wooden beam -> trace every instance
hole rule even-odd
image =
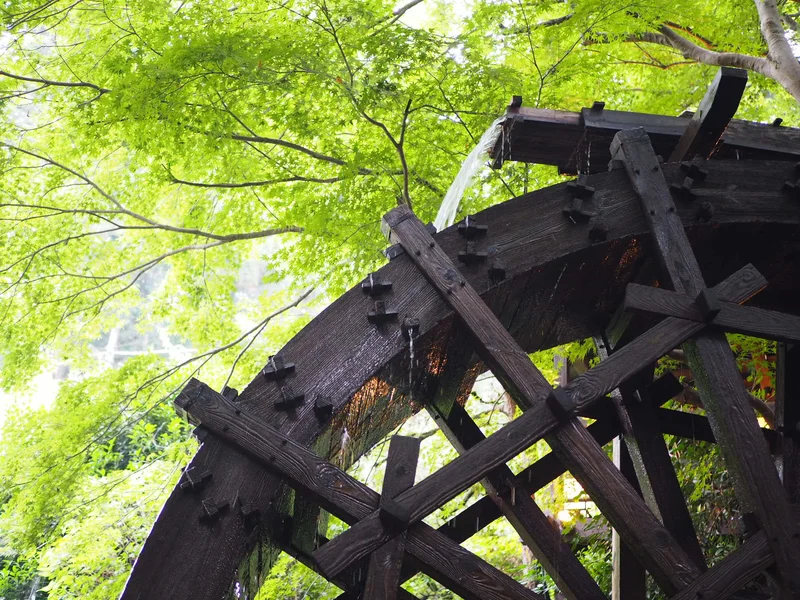
[[[640,402],[635,394],[646,395],[648,391],[642,386],[636,386],[634,381],[628,381],[620,386],[617,406],[627,452],[631,458],[641,493],[650,508],[660,519],[663,524],[701,571],[706,570],[706,563],[668,450],[660,429],[656,409],[652,402]],[[608,360],[609,352],[603,340],[595,339],[597,352],[601,360]]]
[[[379,509],[380,495],[269,425],[253,417],[201,382],[192,378],[175,401],[176,407],[190,416],[193,421],[201,423],[216,435],[254,458],[265,468],[278,473],[290,481],[293,487],[315,497],[321,506],[347,523],[353,524]],[[405,550],[423,565],[423,571],[464,598],[479,600],[503,600],[507,598],[537,600],[541,597],[423,523],[419,523],[408,531]]]
[[[719,143],[721,137],[737,110],[746,86],[748,76],[746,70],[727,67],[721,67],[714,78],[698,108],[667,161],[677,162],[697,156],[704,158],[710,157]]]
[[[398,501],[409,510],[411,523],[420,520],[456,496],[462,491],[558,427],[560,422],[543,403],[535,406],[494,434],[398,497]],[[638,371],[662,356],[703,328],[702,324],[668,318],[564,388],[575,403],[576,412],[583,410],[599,398],[619,386],[629,373]],[[367,554],[392,537],[383,527],[376,512],[318,550],[314,555],[321,567],[333,574]],[[750,297],[765,286],[765,281],[751,265],[739,271],[715,288],[720,297],[739,302]]]
[[[662,408],[658,410],[657,415],[658,422],[662,433],[693,440],[713,443],[717,441],[712,427],[707,417],[692,413]],[[771,453],[777,449],[779,436],[777,431],[766,428],[761,428],[761,432],[769,447]]]
[[[400,576],[407,534],[403,533],[385,544],[370,556],[366,582],[362,600],[397,600]],[[393,499],[400,493],[411,487],[414,483],[421,440],[417,438],[398,436],[393,436],[390,442],[386,469],[381,496],[382,505],[388,499]]]
[[[394,209],[385,218],[393,237],[398,240],[427,279],[450,305],[473,336],[476,351],[523,410],[538,410],[553,391],[552,387],[471,286],[467,284],[453,264],[410,210]],[[572,419],[544,438],[590,495],[613,525],[649,566],[654,577],[667,589],[679,589],[699,573],[679,546],[671,538],[591,436],[577,420]],[[571,407],[562,406],[562,410],[571,411]]]
[[[515,476],[505,464],[490,473],[482,483],[489,497],[513,527],[568,600],[605,600],[606,596],[576,557],[571,549],[538,506],[521,480]],[[437,424],[457,450],[462,453],[484,440],[484,435],[462,406],[453,404],[447,417],[439,413],[434,402],[428,407]]]
[[[612,600],[640,600],[646,597],[646,573],[640,562],[636,558],[635,554],[624,542],[616,530],[612,530]],[[613,453],[614,463],[626,479],[638,490],[637,475],[630,455],[624,442],[621,437],[614,438]]]
[[[768,339],[789,342],[800,342],[800,317],[793,315],[727,302],[720,302],[720,312],[709,322],[713,327],[732,332]],[[701,322],[706,320],[695,299],[690,296],[661,288],[632,284],[628,284],[625,295],[624,310],[645,313],[650,313],[687,319]]]
[[[703,401],[734,482],[743,512],[754,512],[764,530],[786,588],[792,593],[800,595],[800,572],[796,569],[800,561],[800,531],[791,518],[788,501],[772,461],[729,345],[722,332],[703,332],[684,347]],[[640,197],[664,273],[676,292],[696,297],[705,287],[704,279],[680,220],[675,213],[675,207],[655,153],[643,128],[617,133],[611,152],[623,161],[634,188]]]

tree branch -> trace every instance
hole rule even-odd
[[[23,81],[43,84],[48,86],[63,87],[85,87],[90,88],[100,93],[100,95],[111,92],[109,88],[104,88],[95,84],[86,82],[67,82],[57,81],[40,78],[35,78],[18,75],[6,71],[0,70],[0,76],[4,76],[10,78]]]

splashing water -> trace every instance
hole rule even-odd
[[[434,222],[437,232],[453,224],[455,220],[461,200],[465,192],[473,183],[489,152],[494,146],[502,130],[502,124],[506,117],[500,117],[493,122],[482,135],[479,141],[463,162],[459,172],[451,184],[442,202]]]
[[[408,334],[409,336],[409,351],[410,355],[409,376],[409,388],[413,390],[413,382],[414,360],[414,334],[413,330],[409,330]]]

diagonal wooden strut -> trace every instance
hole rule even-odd
[[[380,496],[371,489],[264,422],[253,417],[201,382],[192,378],[175,401],[176,407],[201,423],[216,435],[256,459],[262,466],[287,478],[292,486],[314,496],[322,506],[347,523],[354,523],[370,515],[380,505]],[[407,534],[406,551],[421,563],[424,572],[463,597],[472,600],[541,600],[541,597],[423,523],[417,523]]]
[[[400,575],[407,535],[403,533],[376,550],[370,557],[366,583],[362,600],[397,600],[400,581]],[[388,453],[386,471],[381,496],[382,504],[387,499],[392,499],[413,485],[415,476],[421,441],[417,438],[395,436],[391,439]]]
[[[560,426],[561,422],[544,403],[544,394],[538,403],[521,416],[487,439],[398,497],[397,501],[408,509],[411,523],[417,522],[529,446]],[[602,396],[618,386],[629,374],[639,371],[702,329],[705,325],[674,319],[667,319],[612,356],[575,380],[565,388],[577,412],[585,409]],[[396,535],[383,529],[377,511],[316,551],[314,555],[324,573],[330,578]],[[658,540],[641,550],[650,567],[657,573],[664,574],[658,563],[665,565],[670,574],[681,573],[688,581],[697,571],[679,547],[676,551],[684,560],[677,560],[673,553],[664,551],[664,542]],[[737,301],[744,301],[764,287],[765,281],[751,265],[742,269],[715,289],[720,296]],[[638,497],[632,501],[636,509],[635,520],[619,522],[620,530],[641,529],[640,514],[645,514],[648,528],[654,522],[655,530],[663,533],[669,550],[677,546]],[[451,267],[443,272],[451,279],[451,292],[464,289],[475,292],[456,278],[457,271]],[[431,243],[439,261],[446,258],[436,246],[423,228],[421,233],[426,249]],[[531,362],[526,355],[513,352],[513,346],[508,355],[517,357],[516,364],[522,368]],[[593,457],[596,444],[590,445],[575,446],[574,451],[585,450]],[[420,261],[427,262],[431,257],[420,250]],[[667,576],[660,580],[668,588],[673,587]],[[611,465],[613,482],[620,473]],[[410,211],[403,220],[416,219]],[[395,208],[394,217],[403,217]],[[655,555],[658,562],[648,560]],[[632,495],[636,493],[625,484]],[[565,463],[570,470],[573,464]]]
[[[765,533],[787,590],[800,596],[800,531],[792,519],[787,499],[757,422],[729,345],[723,333],[708,331],[700,334],[684,347],[702,398],[728,467],[732,472],[736,490],[744,512],[754,512]],[[705,288],[705,282],[680,220],[649,138],[642,128],[617,133],[612,146],[612,155],[623,161],[634,188],[640,197],[664,273],[676,292],[695,297]]]
[[[571,549],[535,502],[523,484],[504,464],[493,472],[482,482],[487,493],[533,553],[565,596],[571,600],[604,600],[605,596],[595,581],[577,559]],[[447,415],[440,412],[434,402],[429,409],[439,427],[460,453],[486,439],[479,428],[460,404],[454,404]]]

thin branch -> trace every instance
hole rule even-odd
[[[110,93],[110,89],[104,88],[95,84],[87,82],[67,82],[57,81],[40,78],[35,78],[13,74],[6,71],[0,70],[0,76],[3,76],[18,80],[29,82],[38,83],[50,86],[61,87],[85,87],[93,89],[97,91],[101,94]]]

